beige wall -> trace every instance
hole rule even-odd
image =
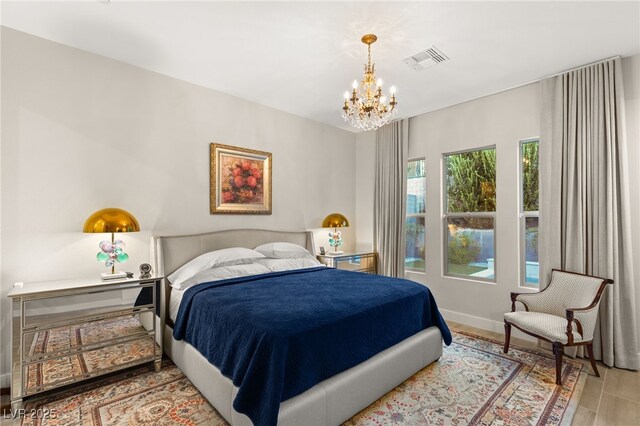
[[[358,249],[365,250],[371,250],[373,246],[373,212],[374,196],[373,191],[375,174],[374,169],[376,146],[375,131],[369,131],[356,134],[356,180],[355,184],[356,198],[356,221],[358,225],[356,229],[356,240]]]
[[[131,258],[123,270],[136,271],[140,263],[149,261],[149,238],[152,233],[182,234],[233,228],[262,228],[288,230],[317,228],[326,214],[339,210],[354,222],[345,235],[347,249],[355,243],[355,147],[354,134],[178,80],[12,30],[2,28],[2,144],[1,148],[2,258],[1,288],[2,298],[2,374],[8,373],[9,310],[6,294],[14,282],[96,275],[106,269],[95,258],[102,235],[81,234],[82,223],[93,211],[110,206],[125,208],[139,219],[143,232],[123,235]],[[214,216],[209,214],[209,143],[213,141],[273,152],[273,214],[266,216]],[[318,236],[324,238],[326,232],[318,230]]]
[[[427,186],[426,254],[427,270],[425,274],[407,273],[408,278],[428,285],[448,318],[497,331],[502,330],[502,314],[510,308],[509,292],[518,290],[519,268],[518,245],[518,174],[517,170],[518,142],[523,139],[539,136],[539,85],[536,83],[417,116],[410,120],[409,158],[425,157]],[[490,284],[446,277],[442,273],[442,196],[441,159],[443,153],[489,145],[497,145],[497,284]],[[636,287],[640,288],[640,76],[640,54],[622,60],[625,91],[631,189],[632,227]],[[370,151],[375,145],[375,132],[368,132],[357,135],[356,144],[357,180],[356,185],[356,220],[358,224],[358,241],[372,241],[372,215],[373,183],[359,179],[374,175],[366,170],[367,164],[373,171],[374,157]],[[640,310],[640,289],[636,293],[637,307]],[[371,223],[371,229],[364,226]]]

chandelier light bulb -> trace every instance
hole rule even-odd
[[[352,85],[353,89],[357,89],[358,87],[358,81],[356,80],[355,79]]]
[[[348,91],[345,91],[344,96],[345,99],[349,99],[350,95]]]
[[[390,92],[393,96],[396,92],[396,88],[395,86],[391,86],[390,88]]]
[[[383,83],[382,79],[378,79],[377,82],[377,86],[380,87],[384,84]]]

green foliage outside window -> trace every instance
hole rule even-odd
[[[450,264],[465,265],[475,261],[481,250],[479,245],[472,235],[472,231],[459,231],[452,235],[448,242],[448,247],[447,260]]]
[[[538,211],[539,207],[539,145],[538,141],[522,143],[522,171],[523,211]]]
[[[495,212],[496,208],[496,152],[495,148],[448,155],[446,160],[447,211],[451,213],[472,212]]]
[[[446,185],[447,213],[496,212],[496,151],[494,147],[480,150],[448,155],[446,159]],[[493,223],[482,219],[470,218],[465,224],[476,229],[493,229]]]

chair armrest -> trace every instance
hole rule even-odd
[[[604,279],[601,284],[593,301],[589,306],[578,308],[566,308],[566,317],[568,321],[567,331],[570,335],[571,323],[575,322],[578,328],[578,331],[584,341],[592,341],[599,310],[599,306],[602,294],[607,284],[612,284],[615,282],[610,279]]]
[[[517,301],[517,297],[524,293],[520,293],[512,292],[510,293],[511,305],[511,312],[515,312],[516,308],[515,307],[515,302]],[[525,309],[529,310],[528,309],[525,304]]]
[[[574,321],[578,332],[586,342],[592,340],[598,313],[599,303],[595,303],[587,307],[581,308],[566,308],[566,317],[568,321],[567,330],[568,335],[570,335],[572,329],[571,325]]]
[[[598,306],[598,304],[592,304],[592,305],[582,308],[566,308],[566,311],[569,312],[569,311],[576,312],[585,312],[593,310],[597,308]]]
[[[546,296],[546,294],[543,294],[544,290],[539,292],[533,293],[521,293],[511,292],[511,312],[515,312],[515,302],[517,301],[521,302],[524,306],[526,311],[528,311],[533,307],[537,306],[537,301],[542,301]]]

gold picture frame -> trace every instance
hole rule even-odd
[[[272,214],[272,183],[271,179],[272,165],[272,153],[238,147],[216,143],[210,143],[210,214]]]

